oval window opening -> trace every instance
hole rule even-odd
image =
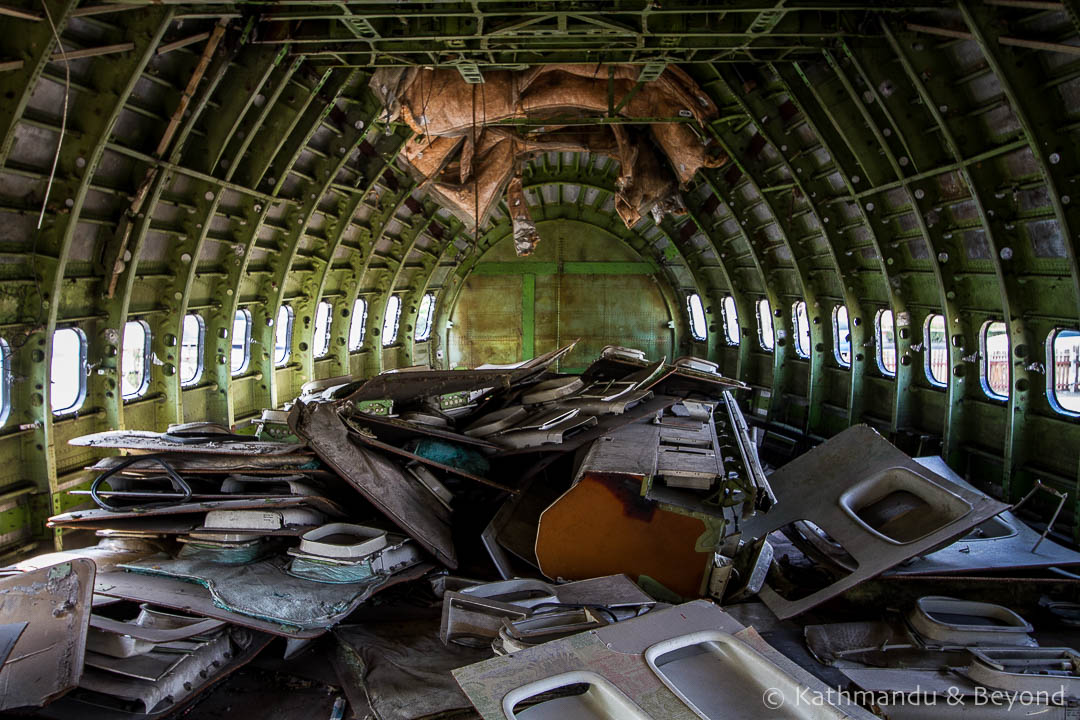
[[[896,373],[897,363],[895,328],[893,312],[889,310],[880,310],[876,316],[877,361],[880,372],[887,377],[894,377]]]
[[[793,327],[795,338],[795,347],[797,355],[804,358],[809,357],[810,351],[810,331],[806,301],[798,301],[792,306]]]
[[[180,383],[185,386],[195,384],[199,379],[203,370],[203,356],[205,337],[205,324],[201,316],[197,314],[187,314],[184,319],[182,327],[182,337],[180,359]]]
[[[314,354],[317,358],[326,356],[329,352],[330,347],[332,316],[332,304],[326,301],[321,301],[318,305],[316,313],[313,340],[313,344]]]
[[[352,351],[359,351],[363,345],[366,333],[367,309],[367,304],[365,300],[361,299],[357,299],[354,303],[350,322],[349,341],[349,349]]]
[[[762,348],[768,351],[772,351],[775,344],[771,305],[768,299],[760,299],[756,305],[757,311],[759,342]]]
[[[1055,411],[1080,417],[1080,331],[1069,329],[1058,329],[1050,335],[1048,364],[1050,368],[1048,375],[1048,394]]]
[[[1006,325],[1000,321],[991,321],[984,324],[981,335],[980,351],[982,356],[981,371],[981,379],[984,391],[988,397],[999,400],[1007,400],[1009,396],[1010,376],[1009,356],[1010,348]]]
[[[944,316],[939,314],[932,314],[927,317],[924,330],[926,374],[929,382],[933,385],[939,387],[946,387],[948,380],[948,359],[946,329],[946,324]]]
[[[721,304],[722,308],[726,341],[730,345],[739,345],[740,341],[740,330],[736,305],[733,297],[729,295],[724,297]]]
[[[435,305],[435,295],[431,293],[426,293],[421,300],[417,316],[414,338],[416,342],[423,342],[428,340],[431,334]]]
[[[705,341],[707,338],[707,326],[705,313],[701,298],[697,293],[693,293],[686,296],[687,310],[690,323],[690,329],[692,337],[698,341]]]
[[[81,330],[74,328],[65,328],[54,331],[50,364],[50,405],[54,414],[60,415],[75,412],[80,408],[85,398],[86,386],[87,347],[85,334]]]
[[[127,400],[137,398],[145,393],[149,385],[149,379],[150,333],[149,328],[145,322],[137,320],[127,322],[124,327],[121,361],[121,394],[123,399]]]
[[[246,371],[250,360],[251,316],[249,311],[245,309],[236,311],[232,328],[230,366],[231,374],[235,376],[241,374]]]
[[[279,309],[275,322],[275,337],[274,360],[275,366],[282,366],[286,364],[291,354],[291,346],[294,316],[294,310],[289,305],[282,305]]]
[[[400,297],[396,295],[392,295],[388,300],[382,330],[382,346],[387,347],[395,343],[398,331],[400,317],[401,305]]]
[[[846,305],[837,305],[833,310],[834,356],[837,363],[842,367],[851,367],[851,343],[849,314]]]

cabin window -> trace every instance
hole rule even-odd
[[[7,422],[11,410],[11,350],[9,345],[6,340],[0,338],[0,426]]]
[[[948,380],[948,361],[946,323],[944,316],[939,314],[931,314],[926,319],[924,329],[924,346],[925,370],[928,381],[933,385],[939,387],[946,387]]]
[[[775,343],[771,305],[767,299],[763,298],[756,303],[758,326],[759,342],[762,348],[767,351],[773,351]]]
[[[137,398],[144,394],[149,386],[150,372],[151,334],[148,326],[143,320],[128,321],[124,327],[121,358],[121,395],[124,400]]]
[[[235,313],[231,336],[231,353],[230,362],[231,374],[236,377],[247,370],[250,360],[250,344],[252,325],[251,313],[246,309],[240,309]]]
[[[382,346],[387,347],[395,343],[398,331],[400,317],[401,305],[400,297],[396,295],[391,295],[387,303],[382,330]]]
[[[1048,344],[1048,395],[1052,408],[1061,413],[1080,417],[1080,331],[1072,329],[1058,329],[1050,334]]]
[[[740,341],[740,330],[736,305],[733,297],[729,295],[724,297],[721,303],[725,333],[725,337],[727,344],[735,346],[739,345]]]
[[[203,364],[205,333],[205,324],[203,318],[197,314],[187,314],[182,325],[180,357],[180,381],[182,386],[194,385],[199,379],[203,370]]]
[[[878,310],[875,323],[877,352],[877,362],[880,372],[885,376],[894,377],[897,369],[897,355],[894,318],[892,310]]]
[[[295,313],[292,307],[288,305],[282,305],[279,309],[275,322],[275,332],[274,365],[280,367],[287,363],[291,354],[292,337]]]
[[[315,357],[323,357],[328,354],[330,347],[332,316],[332,306],[330,302],[324,301],[320,301],[317,307],[315,321],[313,340],[313,348]]]
[[[851,342],[849,313],[846,305],[836,305],[833,310],[834,353],[834,357],[838,365],[845,368],[851,366]]]
[[[65,328],[54,331],[50,364],[50,404],[53,414],[62,415],[75,412],[82,406],[86,394],[87,372],[87,343],[85,334],[77,328]]]
[[[364,299],[357,299],[354,303],[350,324],[349,337],[349,349],[352,351],[358,351],[362,348],[366,334],[367,304]]]
[[[795,339],[795,349],[798,356],[805,358],[809,357],[810,351],[810,331],[806,301],[798,301],[792,307],[793,328]]]
[[[1005,323],[1000,321],[989,321],[983,325],[980,340],[980,347],[982,359],[980,375],[984,392],[988,397],[999,400],[1007,400],[1009,396],[1010,377],[1009,354],[1010,350],[1007,329]]]
[[[435,303],[436,299],[434,293],[426,293],[421,300],[417,316],[415,333],[414,336],[416,342],[423,342],[428,340],[431,333],[434,315]]]
[[[698,341],[705,341],[707,338],[707,326],[703,304],[700,295],[696,293],[692,293],[686,296],[687,311],[689,316],[691,336]]]

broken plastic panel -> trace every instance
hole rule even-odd
[[[910,625],[926,643],[967,646],[982,645],[1030,645],[1035,644],[1029,635],[1033,630],[1032,625],[1013,611],[1000,605],[936,596],[927,596],[919,599],[908,617]]]
[[[761,538],[796,521],[807,520],[821,530],[855,560],[857,566],[843,577],[804,596],[783,597],[767,582],[759,596],[782,619],[793,617],[910,558],[942,547],[1006,508],[1004,504],[944,479],[919,465],[865,424],[851,427],[774,472],[769,481],[778,499],[776,506],[743,522],[743,536]]]
[[[528,684],[507,694],[503,701],[503,708],[508,720],[651,720],[650,716],[646,714],[617,688],[597,673],[586,671],[573,671]],[[528,707],[518,708],[547,692],[579,690],[584,686],[584,691],[538,702]]]

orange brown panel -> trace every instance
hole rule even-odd
[[[622,573],[634,579],[645,574],[683,597],[698,597],[712,552],[696,551],[697,540],[707,531],[704,522],[699,519],[667,511],[641,497],[639,493],[641,479],[621,474],[587,473],[578,484],[564,494],[541,515],[536,546],[537,557],[542,571],[547,577],[577,580]]]

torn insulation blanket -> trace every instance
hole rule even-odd
[[[628,139],[623,144],[627,149],[619,152],[626,158],[620,179],[624,184],[615,197],[615,209],[627,227],[632,227],[655,208],[660,207],[665,211],[681,206],[675,179],[665,170],[657,153],[649,143],[640,141],[639,133],[632,129],[624,129]]]
[[[509,203],[520,255],[539,239],[525,214],[515,212],[512,203],[520,187],[510,184],[523,159],[549,151],[572,151],[611,155],[621,164],[615,201],[628,228],[650,212],[657,217],[679,209],[678,187],[687,185],[699,169],[721,167],[729,158],[704,138],[704,125],[718,114],[716,106],[688,75],[671,66],[657,80],[638,84],[639,68],[635,66],[550,65],[520,72],[496,71],[485,73],[483,85],[470,85],[453,69],[401,73],[377,72],[370,83],[387,105],[387,117],[401,117],[417,134],[401,154],[417,181],[428,183],[432,193],[470,228],[486,223],[504,192],[510,192]],[[566,127],[586,118],[607,116],[613,113],[629,122],[631,128],[615,125],[582,132],[568,132]],[[551,124],[540,128],[491,127],[495,123],[546,120]],[[633,126],[634,119],[649,127],[648,136]]]
[[[520,175],[515,175],[511,181],[508,190],[508,202],[512,223],[515,253],[519,256],[526,256],[531,255],[540,239],[535,223],[531,216],[525,196]]]
[[[573,66],[549,66],[543,70],[526,72],[496,71],[486,73],[483,86],[467,84],[456,69],[442,69],[420,74],[400,95],[402,118],[417,134],[443,136],[468,134],[475,123],[480,126],[515,118],[543,117],[547,113],[575,110],[596,113],[608,113],[608,79],[606,71],[601,69],[595,76],[577,74]],[[617,110],[621,117],[647,119],[674,114],[703,122],[717,115],[716,107],[710,102],[703,108],[699,102],[689,102],[688,93],[704,99],[704,93],[686,76],[680,83],[669,83],[662,76],[660,80],[645,84]],[[621,104],[637,84],[635,79],[618,70],[611,81],[615,97]],[[626,67],[635,74],[638,69]]]
[[[478,216],[484,222],[503,191],[512,173],[514,161],[513,143],[509,140],[490,137],[485,133],[480,136],[474,157],[468,158],[474,166],[475,178],[471,177],[471,172],[459,168],[459,174],[471,178],[462,182],[434,182],[429,189],[435,197],[462,219],[472,225]]]

